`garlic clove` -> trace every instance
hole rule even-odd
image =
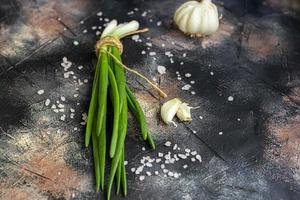
[[[175,98],[173,99],[168,101],[163,104],[161,108],[161,116],[163,121],[167,124],[173,123],[176,127],[175,121],[174,123],[173,119],[177,112],[179,107],[180,106],[182,102],[177,98]]]
[[[188,106],[188,104],[186,103],[181,103],[179,107],[176,114],[177,116],[180,120],[181,121],[192,121],[191,112],[192,111],[190,111],[192,107]]]
[[[109,35],[114,31],[117,26],[117,20],[113,20],[109,22],[106,27],[103,31],[101,35],[101,38],[105,37]]]

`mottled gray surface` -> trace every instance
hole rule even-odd
[[[289,6],[289,1],[269,0],[217,1],[219,12],[223,15],[219,32],[205,39],[189,38],[178,31],[172,23],[172,16],[175,10],[183,1],[162,1],[158,0],[146,1],[103,1],[93,0],[57,1],[1,0],[0,7],[0,158],[0,199],[87,199],[104,198],[104,193],[95,191],[91,150],[84,148],[83,139],[85,126],[80,125],[82,113],[86,112],[89,100],[93,68],[95,61],[94,45],[97,37],[91,27],[104,24],[95,13],[102,11],[104,16],[121,22],[136,19],[141,23],[141,27],[149,27],[150,31],[141,35],[142,43],[135,42],[129,38],[124,40],[124,63],[140,71],[149,77],[157,79],[161,88],[167,92],[170,98],[179,97],[194,106],[200,106],[198,110],[193,110],[193,121],[189,123],[179,123],[178,127],[166,126],[159,120],[158,108],[165,100],[160,98],[144,81],[129,73],[127,75],[129,84],[133,88],[146,113],[151,130],[157,144],[157,150],[151,151],[146,143],[142,142],[133,119],[130,115],[128,135],[126,142],[126,154],[128,178],[128,199],[273,199],[299,199],[300,193],[299,147],[300,121],[300,74],[299,61],[300,29],[299,16]],[[162,172],[159,176],[146,177],[145,181],[139,181],[139,176],[132,173],[130,168],[139,166],[140,159],[145,156],[157,157],[157,153],[171,151],[163,144],[168,140],[182,148],[197,150],[202,155],[202,163],[182,160],[167,168],[181,174],[179,179],[164,177]],[[71,69],[77,78],[63,78],[62,57],[67,57],[73,64]],[[64,113],[54,113],[50,106],[62,96],[66,97]],[[191,90],[195,91],[196,95],[191,95],[189,91],[182,91],[181,87],[191,80],[196,80]],[[159,75],[156,69],[159,64],[167,67],[167,74]],[[164,52],[171,51],[174,55],[174,62],[172,65]],[[76,110],[74,119],[70,118],[70,107]],[[79,86],[77,77],[81,81],[88,78],[89,82]],[[48,97],[52,101],[49,107],[45,106],[45,101]],[[156,52],[156,61],[149,54],[150,50]],[[176,71],[180,72],[182,81],[176,79]],[[145,42],[150,42],[154,45],[148,50]],[[135,8],[139,8],[133,15],[126,15]],[[185,78],[184,73],[192,73],[192,78]],[[36,93],[41,89],[46,90],[42,96]],[[228,96],[234,96],[234,102],[227,101]],[[59,120],[62,114],[66,115],[66,121]],[[190,166],[186,169],[181,168],[186,162]],[[150,171],[158,170],[159,166],[155,165]],[[163,21],[161,26],[156,25],[156,21]],[[79,42],[78,47],[73,44],[74,40]],[[141,50],[146,50],[147,55],[142,55]],[[112,199],[124,199],[120,195]],[[146,10],[147,16],[140,16]],[[82,64],[84,69],[77,69]],[[146,151],[142,151],[142,147],[146,147]],[[85,28],[88,32],[82,33]]]

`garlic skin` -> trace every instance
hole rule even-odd
[[[181,5],[176,11],[174,15],[174,20],[179,29],[186,34],[199,37],[206,36],[216,32],[219,26],[219,22],[218,11],[216,5],[211,2],[211,0],[200,0],[200,2],[196,1],[189,1]]]
[[[163,104],[161,108],[161,117],[163,121],[167,124],[173,123],[176,127],[177,126],[173,120],[173,119],[177,112],[179,107],[182,103],[178,98],[174,98],[174,99],[168,101]]]
[[[188,104],[186,103],[181,103],[179,107],[176,114],[177,116],[180,120],[181,121],[192,121],[191,112],[192,111],[190,111],[192,107],[188,106]]]

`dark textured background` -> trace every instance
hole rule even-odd
[[[140,140],[137,128],[131,116],[126,146],[126,153],[129,195],[126,199],[300,199],[300,162],[299,158],[300,130],[300,66],[300,22],[297,13],[289,5],[290,1],[270,0],[261,1],[257,0],[217,0],[219,11],[223,16],[219,32],[205,39],[189,38],[178,31],[172,23],[172,16],[176,8],[184,1],[180,0],[125,1],[75,0],[0,0],[0,187],[0,199],[103,199],[103,193],[95,193],[91,150],[83,147],[84,126],[80,125],[82,112],[87,112],[95,54],[93,48],[97,37],[91,27],[103,25],[96,13],[101,10],[106,18],[114,18],[121,22],[137,19],[143,27],[149,27],[150,31],[140,36],[142,43],[137,43],[129,38],[124,40],[124,63],[137,69],[149,77],[156,77],[161,87],[172,97],[179,97],[194,106],[199,105],[199,109],[193,111],[194,120],[190,123],[180,123],[178,127],[166,126],[160,122],[157,114],[159,107],[164,100],[158,97],[143,81],[132,74],[128,74],[129,84],[133,88],[147,114],[147,118],[157,145],[157,150],[151,151],[147,145]],[[188,163],[190,167],[186,170],[173,169],[183,174],[179,179],[156,176],[147,177],[142,183],[130,171],[130,167],[136,167],[143,156],[153,156],[167,151],[163,144],[168,140],[182,147],[196,150],[201,154],[203,162],[199,164]],[[79,79],[89,79],[89,83],[79,87],[72,79],[63,79],[63,69],[60,64],[64,55],[73,63],[72,70]],[[48,97],[53,103],[62,96],[66,97],[66,121],[59,120],[59,115],[43,104]],[[152,51],[157,53],[155,61],[148,55],[141,55],[141,51],[146,49],[147,40],[153,43]],[[182,91],[181,87],[190,80],[197,81],[191,88],[197,95],[192,95],[187,91]],[[177,81],[175,71],[182,73],[192,73],[192,78]],[[156,70],[157,65],[164,65],[167,69],[167,74],[159,76]],[[165,50],[174,53],[174,64],[170,63],[168,58],[164,55]],[[69,108],[76,109],[74,120],[69,118]],[[134,7],[139,9],[134,15],[127,15]],[[36,94],[39,89],[44,89],[46,94],[40,95]],[[234,96],[234,102],[227,101],[228,96]],[[149,11],[145,18],[140,15],[145,11]],[[156,21],[162,21],[162,26],[156,26]],[[78,64],[85,67],[81,70],[77,69]],[[74,40],[79,42],[78,47],[73,44]],[[73,93],[79,93],[79,97],[75,98]],[[147,151],[141,151],[142,146],[146,147]],[[182,57],[182,53],[187,53],[187,57]],[[88,29],[86,35],[81,31]],[[212,70],[215,76],[209,75]],[[114,196],[113,199],[122,199]]]

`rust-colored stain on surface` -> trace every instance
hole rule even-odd
[[[294,176],[295,180],[300,181],[300,160],[299,156],[300,146],[300,117],[298,116],[279,123],[276,121],[271,121],[268,125],[268,133],[269,133],[268,137],[272,140],[278,145],[267,147],[265,156],[266,158],[279,164],[286,167],[290,167],[294,172]]]

